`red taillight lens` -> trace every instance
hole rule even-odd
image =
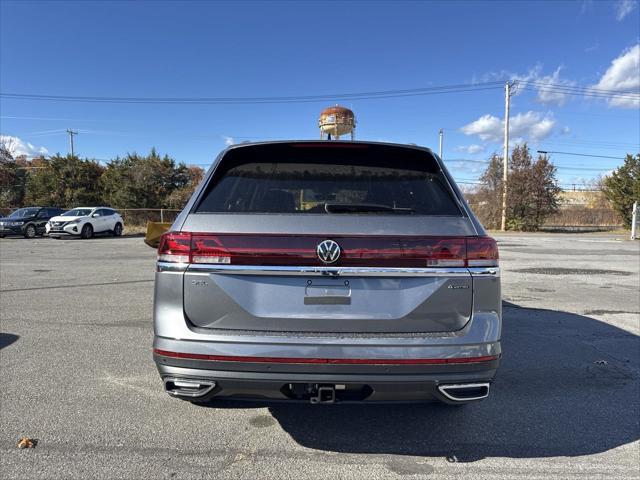
[[[306,235],[242,235],[169,232],[162,235],[158,251],[158,261],[181,263],[218,264],[265,266],[323,266],[316,252],[318,244],[330,237],[341,247],[341,256],[332,266],[357,267],[398,267],[403,268],[446,267],[463,267],[498,266],[498,252],[495,240],[489,237],[466,238],[462,237],[389,237],[351,236],[347,237]]]
[[[464,238],[422,238],[412,239],[410,238],[403,240],[404,256],[416,266],[425,267],[465,267],[465,259],[466,247]]]
[[[191,233],[171,232],[167,232],[161,236],[161,237],[158,249],[158,260],[165,262],[186,263],[190,263],[191,241]]]
[[[496,241],[490,237],[478,237],[467,239],[467,267],[498,266],[499,255]]]
[[[231,264],[231,254],[227,248],[222,243],[219,237],[214,235],[200,235],[196,234],[192,236],[191,247],[192,263]]]

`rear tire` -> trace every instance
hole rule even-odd
[[[89,239],[93,237],[93,227],[89,224],[85,224],[82,229],[81,232],[81,238],[84,239]]]
[[[25,227],[24,236],[25,238],[30,239],[34,238],[37,234],[37,232],[36,228],[33,224],[29,224]]]
[[[121,223],[117,223],[114,228],[112,232],[112,233],[114,237],[118,237],[122,235],[123,229],[123,228]]]

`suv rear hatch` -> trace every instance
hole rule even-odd
[[[416,148],[362,143],[306,142],[250,145],[227,150],[199,191],[179,232],[165,233],[159,249],[160,261],[177,261],[190,264],[184,275],[184,314],[194,327],[238,331],[342,333],[354,334],[447,332],[462,329],[471,316],[473,294],[472,279],[466,267],[493,261],[495,243],[487,237],[479,237],[448,177],[430,151]]]

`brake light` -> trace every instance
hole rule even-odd
[[[158,249],[158,260],[165,262],[186,263],[190,263],[191,237],[191,233],[171,232],[167,232],[161,236],[161,237]]]
[[[189,233],[177,232],[167,232],[162,236],[158,250],[158,260],[165,262],[205,264],[226,264],[252,266],[324,266],[317,254],[317,245],[329,237],[340,245],[341,253],[337,261],[328,266],[421,268],[428,267],[463,267],[498,266],[498,252],[495,240],[489,237],[466,238],[462,237],[409,237],[363,236],[274,235]]]
[[[409,238],[403,240],[403,248],[405,256],[412,260],[412,262],[415,266],[428,267],[464,267],[466,247],[464,238],[428,238]]]
[[[191,253],[192,263],[231,264],[231,255],[229,251],[222,243],[218,237],[214,235],[193,235],[191,241]]]
[[[350,143],[346,142],[328,141],[323,141],[319,142],[311,142],[293,143],[288,146],[295,148],[339,148],[362,149],[367,149],[370,147],[365,144]]]
[[[499,254],[496,241],[490,237],[477,237],[467,239],[467,266],[470,267],[498,266]]]

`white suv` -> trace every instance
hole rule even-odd
[[[124,225],[123,219],[119,213],[113,209],[106,207],[79,207],[68,211],[59,216],[54,217],[50,219],[46,226],[46,233],[51,237],[58,238],[64,236],[78,236],[84,239],[90,238],[96,233],[109,233],[115,236],[121,236]]]

